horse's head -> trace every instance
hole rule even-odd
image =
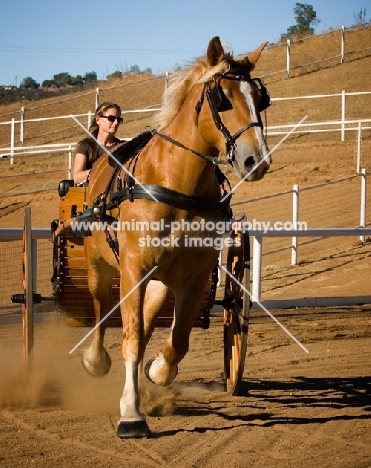
[[[253,52],[241,58],[237,58],[225,52],[218,37],[214,37],[209,44],[206,57],[208,68],[199,81],[203,81],[203,89],[196,107],[198,118],[198,129],[203,139],[218,150],[222,154],[226,154],[236,173],[240,178],[249,181],[260,180],[268,170],[271,160],[263,131],[263,126],[260,113],[271,104],[269,95],[261,80],[257,78],[252,78],[250,74],[267,43],[263,44]]]

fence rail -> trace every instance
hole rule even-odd
[[[286,220],[293,228],[299,228],[301,224],[307,226],[307,218],[300,214],[299,208],[301,204],[300,199],[301,193],[320,188],[327,188],[333,185],[358,179],[360,180],[360,195],[358,209],[353,204],[351,210],[354,212],[358,211],[359,218],[359,227],[364,228],[371,224],[371,219],[367,221],[367,181],[370,174],[366,169],[362,169],[360,174],[355,175],[328,182],[300,188],[298,184],[294,185],[292,190],[268,195],[253,199],[245,199],[231,204],[232,208],[237,207],[245,206],[248,212],[252,211],[246,206],[251,206],[251,204],[268,200],[274,198],[285,196],[292,194],[292,202],[291,207],[292,219]],[[291,249],[291,264],[296,265],[298,261],[298,255],[299,247],[311,243],[321,240],[324,237],[313,238],[310,240],[299,244],[297,237],[293,234],[291,245],[284,246],[264,253],[263,255],[275,254],[282,251]],[[255,226],[261,226],[263,223],[254,219],[253,222]],[[365,242],[364,236],[360,236],[360,241]],[[280,234],[275,237],[281,237]],[[253,230],[254,233],[254,225]]]
[[[317,306],[329,306],[352,305],[371,303],[371,296],[338,297],[332,298],[331,297],[321,298],[316,297],[303,299],[289,299],[272,301],[261,301],[262,266],[263,244],[263,239],[271,237],[346,237],[350,236],[357,237],[371,236],[371,228],[318,228],[303,230],[298,229],[288,230],[249,230],[250,237],[253,238],[253,248],[252,257],[253,269],[251,295],[253,303],[261,302],[266,306],[273,308],[287,308]],[[32,267],[34,284],[33,285],[35,293],[38,287],[36,280],[37,276],[37,240],[50,239],[51,236],[50,229],[37,228],[31,230],[32,247],[33,253],[32,257],[33,263]],[[23,229],[3,229],[0,229],[0,242],[14,240],[21,240],[23,235]]]

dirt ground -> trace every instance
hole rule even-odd
[[[371,307],[334,308],[270,311],[308,350],[308,355],[263,312],[253,311],[249,331],[249,344],[241,395],[234,397],[224,391],[223,372],[222,318],[216,313],[209,330],[193,329],[190,350],[181,364],[177,379],[167,388],[157,387],[142,378],[142,408],[154,437],[147,439],[120,440],[116,435],[116,424],[119,413],[119,401],[124,381],[124,368],[120,355],[120,328],[108,329],[106,344],[113,361],[110,373],[104,379],[93,379],[84,372],[81,365],[81,353],[86,341],[73,354],[68,353],[89,331],[85,328],[68,328],[55,316],[52,323],[37,324],[35,334],[35,348],[31,374],[27,377],[22,360],[21,325],[0,326],[1,379],[0,390],[0,466],[12,468],[25,466],[56,467],[124,466],[133,467],[287,467],[371,467],[371,366],[369,356],[371,341]],[[168,329],[156,329],[146,355],[149,359],[161,347],[168,333]]]

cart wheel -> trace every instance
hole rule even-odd
[[[23,337],[23,345],[24,359],[27,364],[29,362],[30,356],[34,343],[33,303],[33,292],[32,257],[31,220],[31,209],[27,205],[24,209],[24,220],[23,243],[22,259],[23,271],[23,284],[24,300],[22,304]]]
[[[224,300],[226,305],[224,307],[224,373],[227,391],[234,395],[238,395],[239,388],[242,381],[247,347],[248,326],[250,310],[250,295],[244,291],[250,291],[250,257],[249,234],[239,229],[231,233],[231,238],[235,244],[228,248],[227,259],[227,271],[242,284],[243,288],[228,274],[226,274]]]

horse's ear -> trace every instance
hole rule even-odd
[[[221,43],[220,38],[217,36],[210,40],[207,50],[207,56],[208,62],[210,66],[214,66],[221,62],[224,58],[224,50]]]
[[[247,65],[248,63],[251,71],[255,66],[256,63],[260,57],[261,53],[268,43],[269,42],[264,42],[254,51],[249,54],[245,57],[244,61]]]

